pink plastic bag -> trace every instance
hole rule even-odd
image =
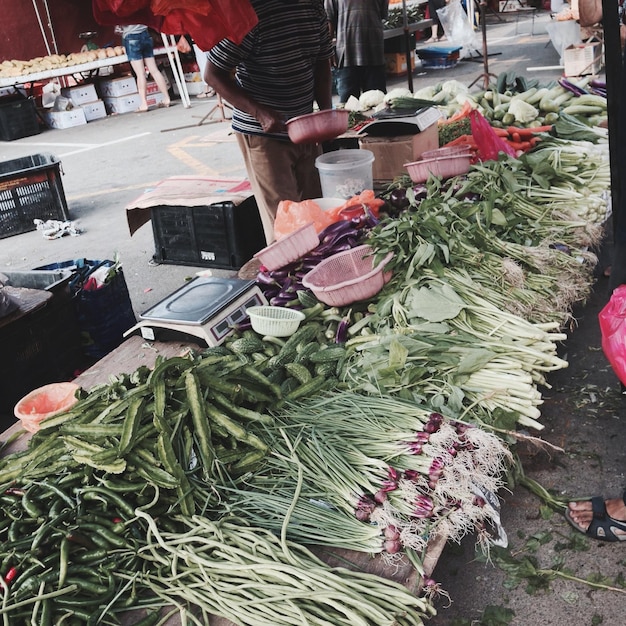
[[[478,157],[480,161],[493,160],[497,160],[500,151],[511,156],[516,156],[515,151],[510,145],[495,133],[488,120],[478,111],[474,109],[469,113],[472,135],[478,147]]]
[[[614,290],[609,301],[599,313],[599,322],[602,335],[602,347],[604,353],[621,383],[626,385],[626,285],[622,285]]]

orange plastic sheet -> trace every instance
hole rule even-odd
[[[346,218],[342,213],[345,209],[357,207],[366,207],[378,218],[380,207],[385,203],[380,198],[376,198],[373,190],[365,190],[359,194],[348,199],[332,209],[323,210],[315,200],[294,201],[284,200],[279,203],[274,224],[274,233],[277,240],[312,222],[318,234],[328,226],[333,223]]]

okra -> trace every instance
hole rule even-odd
[[[198,444],[198,450],[204,470],[205,477],[210,477],[215,456],[212,444],[211,433],[211,427],[205,410],[206,404],[200,390],[197,378],[193,371],[187,371],[185,375],[185,384],[193,426]]]
[[[261,450],[266,451],[268,446],[259,437],[248,431],[238,423],[227,416],[221,411],[209,403],[206,403],[206,411],[211,420],[222,427],[232,436],[237,440],[247,444],[254,448]]]
[[[120,437],[119,446],[119,455],[123,456],[132,449],[140,426],[145,402],[145,398],[141,397],[134,397],[131,401],[127,409]]]

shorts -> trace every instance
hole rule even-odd
[[[134,33],[127,35],[123,38],[123,44],[129,61],[135,61],[153,57],[154,55],[154,47],[152,38],[147,30],[139,33]]]

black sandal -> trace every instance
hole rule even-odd
[[[575,521],[571,516],[569,508],[565,510],[565,516],[568,522],[578,531],[588,536],[601,541],[613,542],[626,541],[626,521],[617,520],[609,516],[606,508],[605,499],[601,496],[595,496],[590,499],[592,506],[593,517],[587,529],[583,530]],[[622,498],[626,506],[626,491],[624,491]],[[616,533],[613,531],[621,531]]]

